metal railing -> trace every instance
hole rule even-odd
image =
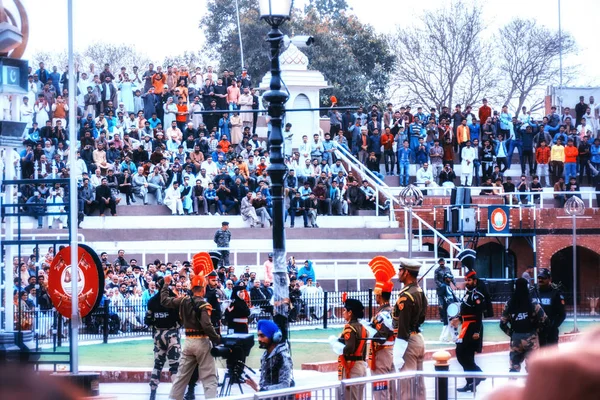
[[[438,248],[438,241],[441,240],[448,244],[450,251],[450,258],[453,258],[453,252],[460,252],[461,248],[436,229],[430,225],[419,216],[411,212],[405,207],[401,203],[392,189],[380,179],[354,156],[351,153],[348,149],[334,142],[334,146],[336,149],[336,156],[340,157],[347,163],[349,170],[356,169],[361,175],[365,179],[375,188],[376,194],[376,198],[379,198],[380,191],[389,202],[389,209],[390,223],[395,220],[395,210],[404,210],[406,222],[409,213],[419,222],[419,232],[422,232],[422,226],[424,225],[433,232],[434,238],[434,254],[436,259],[439,255]],[[408,224],[404,223],[404,228],[405,238],[414,233],[408,231]],[[418,244],[420,251],[423,251],[423,245],[422,234],[420,234]],[[378,207],[376,207],[376,215],[378,215]]]
[[[394,195],[388,185],[378,177],[355,157],[348,149],[340,145],[336,142],[334,142],[334,147],[336,150],[336,157],[340,158],[346,162],[350,173],[353,170],[357,170],[363,179],[365,179],[375,190],[375,195],[376,199],[379,199],[379,193],[383,194],[387,201],[389,201],[390,209],[392,209],[393,202],[400,206],[399,200]],[[395,215],[390,211],[389,215],[390,217],[390,222],[394,221]],[[379,207],[376,207],[376,215],[379,216]]]
[[[527,373],[500,373],[456,372],[440,372],[409,371],[405,372],[370,376],[312,385],[227,397],[226,400],[298,399],[341,400],[349,398],[350,391],[358,398],[371,399],[381,389],[392,391],[395,395],[394,399],[405,400],[420,398],[419,393],[423,394],[428,393],[430,399],[433,392],[433,398],[442,400],[463,398],[458,395],[459,379],[472,378],[479,380],[487,380],[493,389],[510,381],[527,379]],[[472,398],[476,397],[478,391],[476,386]]]
[[[590,190],[568,191],[531,191],[521,192],[517,191],[513,192],[504,192],[504,189],[499,187],[475,186],[465,187],[471,191],[471,196],[480,196],[482,191],[493,191],[502,190],[502,192],[493,194],[485,195],[491,198],[504,198],[507,205],[525,205],[521,198],[522,196],[527,198],[527,204],[535,203],[532,200],[539,197],[539,204],[535,204],[540,208],[554,208],[555,195],[562,196],[577,196],[586,202],[588,207],[592,208],[596,196],[600,195],[600,191]],[[427,190],[427,197],[433,197],[450,196],[452,191],[455,187],[450,187],[440,186],[432,188],[428,187],[417,186],[421,188]],[[398,193],[403,187],[389,187],[391,193]],[[596,207],[600,207],[599,203]]]

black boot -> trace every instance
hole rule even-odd
[[[184,397],[184,400],[195,400],[195,384],[191,384],[189,385],[188,386],[188,390]]]
[[[150,395],[149,400],[155,400],[156,398],[156,389],[151,389],[151,391]]]
[[[456,392],[473,392],[473,385],[472,383],[468,383],[462,388],[455,389],[458,391]]]

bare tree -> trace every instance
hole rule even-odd
[[[211,65],[216,68],[218,66],[213,64],[212,65],[207,53],[198,52],[186,51],[182,54],[171,56],[166,56],[163,63],[166,66],[170,65],[177,66],[184,65],[190,68],[201,67],[204,72],[207,66]]]
[[[468,104],[478,102],[484,97],[489,97],[496,86],[495,72],[492,47],[484,44],[481,38],[484,27],[481,7],[461,0],[451,2],[450,8],[442,8],[424,13],[415,27],[401,28],[390,39],[390,45],[398,60],[391,86],[404,87],[400,92],[407,92],[408,96],[426,106],[451,106],[457,101]]]
[[[500,68],[508,85],[503,104],[508,104],[515,100],[519,101],[516,110],[517,117],[524,103],[532,96],[536,98],[530,109],[541,108],[541,104],[536,93],[549,84],[558,80],[559,74],[559,68],[558,64],[561,42],[563,54],[567,55],[575,51],[575,44],[571,36],[567,34],[558,35],[559,33],[539,25],[533,20],[515,19],[499,30],[499,39],[501,50],[501,61]],[[573,70],[567,70],[567,75],[572,74]]]
[[[123,66],[130,68],[135,65],[141,67],[149,63],[150,59],[144,54],[139,52],[133,47],[129,45],[97,42],[89,45],[83,53],[84,56],[98,65],[110,64],[111,68],[115,70]]]

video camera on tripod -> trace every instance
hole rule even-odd
[[[236,384],[240,387],[240,392],[243,393],[241,386],[245,381],[243,378],[244,374],[244,369],[247,368],[253,373],[255,372],[245,365],[246,358],[248,357],[255,341],[253,334],[232,334],[221,337],[221,344],[211,349],[211,355],[216,358],[222,358],[225,360],[227,369],[223,381],[220,385],[221,389],[218,397],[230,395],[232,384]]]

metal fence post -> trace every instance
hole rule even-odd
[[[368,297],[369,311],[369,320],[371,320],[373,315],[373,294],[372,296],[373,291],[372,288],[369,288],[368,294],[369,298]]]
[[[103,309],[104,313],[103,318],[103,342],[105,345],[108,341],[109,331],[109,312],[108,301],[105,301],[104,304]]]
[[[62,347],[63,318],[61,314],[57,312],[56,314],[57,318],[57,345],[58,347]]]
[[[328,311],[329,313],[328,304],[328,292],[326,291],[322,294],[324,295],[323,299],[324,303],[323,310],[324,308],[323,319],[323,329],[327,329],[328,319]]]
[[[432,357],[436,363],[434,365],[435,371],[444,372],[449,371],[449,360],[451,356],[447,351],[442,350],[433,354]],[[436,400],[448,400],[448,377],[436,377]]]

